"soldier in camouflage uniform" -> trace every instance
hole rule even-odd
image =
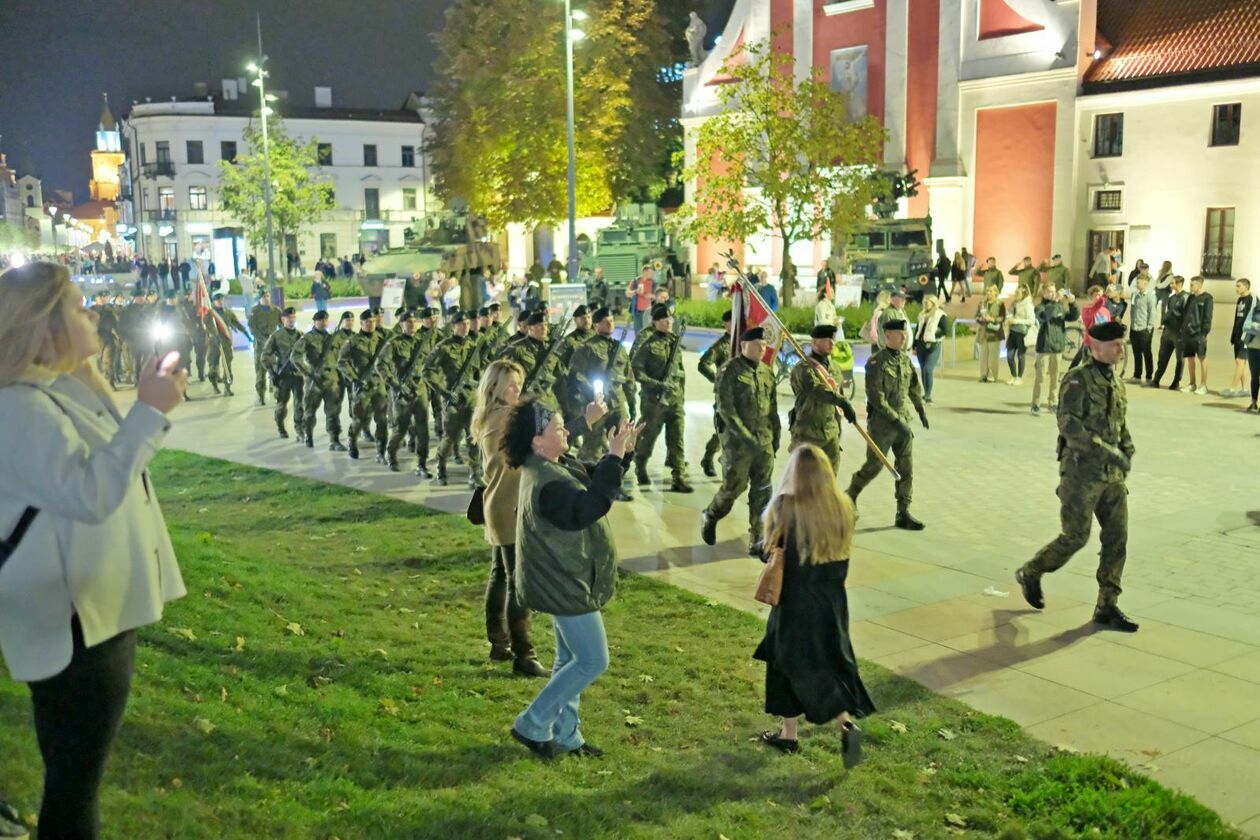
[[[337,329],[333,333],[334,339],[332,349],[334,361],[339,360],[341,351],[344,347],[356,333],[356,318],[353,312],[345,311],[341,314]],[[343,408],[347,403],[347,395],[348,385],[344,378],[338,374],[337,378],[338,388],[336,399],[336,411],[339,417],[343,414]]]
[[[114,390],[122,376],[122,359],[121,340],[119,336],[119,308],[109,303],[107,294],[101,293],[97,295],[93,310],[97,317],[97,331],[100,348],[98,359],[98,368]]]
[[[717,373],[716,392],[718,409],[715,421],[721,433],[723,476],[720,488],[702,515],[701,539],[710,546],[716,542],[716,523],[729,514],[737,498],[748,489],[749,552],[760,555],[762,515],[771,495],[771,476],[781,433],[774,376],[771,368],[762,361],[767,349],[764,328],[754,327],[743,332],[740,337],[741,354],[727,361]]]
[[[447,463],[457,451],[459,443],[467,433],[475,400],[477,381],[468,374],[476,359],[471,357],[473,349],[467,338],[469,324],[461,313],[455,313],[450,320],[451,334],[438,344],[428,365],[427,375],[429,386],[444,397],[444,432],[438,452],[436,483],[442,486],[448,485]],[[468,452],[471,466],[470,485],[479,478],[479,457],[475,449]]]
[[[280,310],[276,307],[272,306],[268,297],[264,296],[248,311],[247,320],[250,331],[262,344],[255,344],[254,351],[255,386],[258,406],[265,405],[265,398],[269,369],[263,358],[265,343],[280,326],[282,319]]]
[[[635,380],[642,389],[640,411],[645,427],[639,439],[635,456],[636,478],[641,487],[651,483],[646,468],[656,441],[663,429],[666,435],[666,464],[672,474],[671,492],[691,493],[695,489],[688,483],[684,447],[685,410],[684,405],[685,375],[680,347],[675,351],[682,338],[673,333],[673,318],[668,308],[662,305],[651,309],[652,331],[641,343],[638,351],[632,356],[631,365]]]
[[[1059,569],[1088,542],[1092,518],[1099,520],[1101,549],[1097,578],[1099,593],[1092,621],[1106,628],[1135,633],[1139,626],[1125,615],[1117,605],[1127,553],[1127,479],[1135,449],[1126,423],[1127,401],[1124,383],[1118,372],[1124,357],[1124,325],[1111,321],[1089,328],[1091,358],[1068,372],[1062,379],[1057,417],[1059,426],[1058,449],[1060,481],[1057,493],[1060,500],[1061,533],[1015,573],[1027,602],[1037,610],[1045,607],[1040,578]]]
[[[429,452],[429,391],[425,378],[424,364],[428,344],[416,333],[416,321],[411,312],[404,312],[399,321],[400,332],[388,344],[379,365],[383,371],[389,391],[391,430],[386,450],[388,467],[393,471],[399,471],[398,452],[409,436],[415,435],[417,459],[416,476],[430,478],[427,463]]]
[[[202,318],[198,316],[195,302],[189,297],[185,305],[193,354],[197,372],[198,381],[205,381],[208,344],[210,335]]]
[[[360,331],[343,344],[339,352],[338,371],[350,394],[349,458],[358,459],[358,439],[361,432],[372,439],[372,425],[375,424],[375,436],[378,462],[384,463],[388,440],[386,383],[378,364],[384,352],[387,337],[377,329],[377,318],[371,310],[364,310],[360,316]]]
[[[699,373],[707,380],[716,386],[717,372],[731,357],[732,346],[731,333],[733,329],[732,313],[729,309],[722,316],[726,332],[711,344],[700,357],[698,367]],[[717,476],[714,459],[720,448],[720,438],[715,421],[715,429],[706,444],[701,466],[704,475],[711,477]],[[715,389],[714,417],[716,421],[717,414],[716,393]]]
[[[886,347],[873,354],[866,365],[866,386],[869,433],[881,451],[893,450],[896,469],[900,476],[896,483],[895,494],[898,510],[894,526],[907,530],[922,530],[924,526],[910,514],[913,473],[912,453],[913,435],[910,425],[912,403],[925,429],[929,426],[923,401],[923,391],[917,375],[904,349],[907,335],[905,321],[889,321],[884,328]],[[881,471],[882,464],[873,451],[868,450],[865,463],[851,478],[847,493],[855,503],[860,493]]]
[[[302,408],[303,425],[301,435],[307,447],[313,447],[313,433],[317,412],[322,401],[325,415],[325,427],[330,439],[329,450],[334,451],[346,451],[339,439],[341,431],[340,404],[340,385],[337,370],[337,336],[328,331],[329,313],[321,309],[314,314],[314,327],[299,339],[294,350],[295,362],[305,378]]]
[[[420,326],[416,334],[425,346],[424,356],[426,360],[436,347],[443,337],[437,326],[437,318],[438,310],[432,307],[424,307],[419,311],[418,316]],[[430,413],[436,434],[440,438],[443,433],[441,410],[441,395],[431,389],[428,396],[430,408]]]
[[[133,295],[130,302],[119,315],[119,334],[124,347],[126,357],[130,363],[132,383],[138,383],[139,374],[147,357],[152,354],[152,343],[150,333],[153,311],[156,307],[146,302],[145,296],[138,293]]]
[[[526,375],[525,388],[521,396],[537,396],[552,408],[559,407],[552,389],[558,373],[557,355],[553,353],[547,358],[549,343],[547,339],[548,327],[545,310],[540,309],[533,312],[526,318],[527,334],[525,338],[509,345],[505,348],[501,357],[520,365]]]
[[[833,369],[831,355],[837,330],[835,325],[819,324],[811,332],[810,353],[793,367],[790,379],[796,402],[789,416],[790,450],[806,443],[815,445],[828,456],[837,475],[839,474],[841,425],[837,413],[837,408],[849,423],[855,423],[857,418],[853,407],[827,380],[825,375],[830,374],[833,382],[840,378],[840,372]]]
[[[568,367],[568,403],[573,406],[581,406],[579,413],[590,403],[596,401],[596,387],[602,387],[603,398],[608,410],[604,418],[582,434],[578,457],[585,462],[597,463],[608,450],[607,433],[628,418],[629,401],[633,398],[632,379],[628,354],[618,338],[614,336],[615,323],[609,308],[603,307],[595,310],[591,318],[595,328],[590,338],[575,349]],[[629,489],[630,476],[624,475],[622,488],[615,500],[628,501],[633,499]]]
[[[287,306],[281,313],[280,325],[269,336],[259,354],[264,371],[270,373],[275,401],[274,419],[280,438],[288,438],[285,426],[290,398],[294,403],[295,436],[300,442],[304,426],[303,381],[297,358],[297,346],[302,335],[296,328],[296,309]]]
[[[208,377],[216,394],[220,393],[219,383],[223,383],[223,393],[228,396],[234,395],[231,389],[233,353],[232,331],[243,332],[252,343],[253,336],[237,317],[233,310],[224,307],[224,295],[217,294],[212,297],[212,311],[207,313],[202,320],[207,333]]]
[[[558,339],[559,343],[555,353],[554,369],[556,373],[553,385],[553,393],[566,419],[572,419],[581,414],[588,401],[574,402],[570,400],[569,381],[570,362],[576,350],[593,336],[590,312],[585,304],[578,306],[572,313],[574,327],[572,331]]]

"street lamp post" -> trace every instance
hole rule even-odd
[[[272,187],[270,171],[268,117],[270,109],[265,91],[265,79],[268,74],[265,68],[267,57],[262,50],[261,20],[259,15],[257,19],[258,44],[260,57],[258,63],[249,65],[249,69],[258,76],[253,83],[259,90],[264,157],[264,203],[268,260],[268,293],[273,305],[279,306],[282,302],[276,284],[272,205]]]
[[[567,279],[571,284],[577,276],[578,262],[576,224],[576,183],[574,109],[574,75],[573,42],[584,38],[584,33],[573,26],[574,21],[583,21],[586,17],[584,12],[572,9],[571,0],[565,0],[566,99],[566,130],[568,165],[567,171],[568,225],[568,240]]]

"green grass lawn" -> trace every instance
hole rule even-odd
[[[102,795],[106,836],[131,838],[590,837],[941,837],[950,833],[1007,837],[1233,837],[1214,813],[1107,758],[1059,753],[1029,738],[1011,721],[978,713],[868,663],[863,674],[881,713],[866,721],[868,762],[852,771],[842,769],[835,727],[804,727],[800,756],[773,754],[748,740],[773,722],[761,712],[762,666],[750,658],[762,629],[759,619],[648,579],[626,575],[605,616],[612,653],[612,668],[584,695],[583,730],[608,756],[540,763],[507,737],[511,721],[539,686],[486,659],[481,602],[488,554],[479,531],[460,519],[389,499],[178,452],[161,455],[153,470],[190,592],[159,625],[142,630],[134,694]],[[0,793],[26,813],[37,810],[41,773],[24,686],[0,679]],[[550,621],[538,616],[534,630],[543,662],[551,662]]]

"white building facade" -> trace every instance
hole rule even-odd
[[[251,252],[257,259],[260,273],[266,271],[266,246],[250,249],[238,220],[221,207],[219,161],[230,161],[248,152],[244,134],[257,115],[253,102],[244,100],[245,86],[228,79],[220,96],[134,104],[123,120],[125,152],[124,195],[138,230],[137,251],[152,261],[196,256],[214,261],[217,274],[235,277],[244,271]],[[330,88],[315,88],[316,107],[291,107],[283,100],[274,104],[288,135],[300,142],[317,141],[320,161],[319,176],[333,185],[335,206],[287,243],[276,237],[276,272],[283,275],[287,254],[294,254],[307,272],[320,257],[340,257],[403,246],[405,229],[421,230],[426,218],[441,209],[432,191],[431,169],[425,155],[425,107],[421,98],[411,94],[402,108],[393,110],[332,107]]]

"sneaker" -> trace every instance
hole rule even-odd
[[[1015,377],[1011,377],[1006,380],[1006,385],[1013,386],[1017,384],[1017,380]]]
[[[1130,633],[1138,632],[1139,625],[1130,619],[1115,605],[1097,607],[1093,616],[1093,622],[1105,628]]]
[[[1018,386],[1018,385],[1022,385],[1022,377],[1016,377],[1014,381],[1014,384]]]
[[[1260,406],[1255,402],[1251,402],[1248,406],[1244,411],[1246,413],[1260,413]]]
[[[1031,406],[1030,412],[1032,416],[1039,416],[1041,412],[1039,405],[1035,404]]]
[[[1195,395],[1204,396],[1208,394],[1208,390],[1206,386],[1200,386],[1194,391]]]
[[[1057,403],[1050,403],[1048,406],[1049,411],[1053,412],[1057,412]]]
[[[1196,387],[1192,385],[1186,385],[1188,386],[1183,386],[1177,389],[1181,393],[1196,393]]]

